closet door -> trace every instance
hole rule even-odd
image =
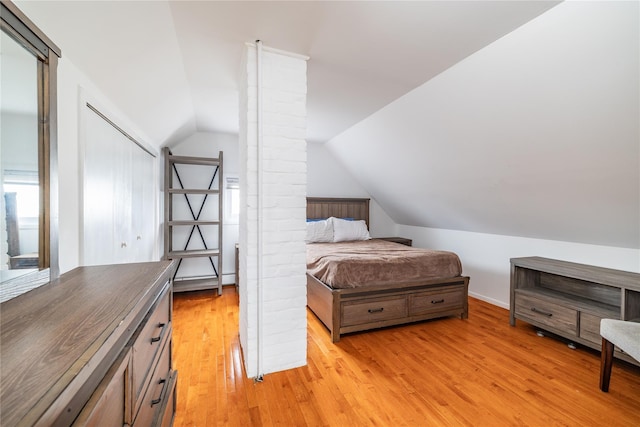
[[[113,141],[117,139],[116,130],[92,111],[86,111],[83,117],[84,139],[83,217],[82,256],[82,265],[94,265],[115,262],[117,251],[115,227],[115,200],[114,181],[116,177],[114,166],[117,160],[116,150]]]
[[[133,144],[121,137],[111,140],[112,156],[113,161],[112,166],[112,178],[113,222],[111,225],[115,239],[115,245],[112,249],[112,259],[105,259],[104,264],[133,262],[132,252],[133,240],[132,241],[133,189],[134,183],[132,171],[133,161]]]
[[[119,128],[89,107],[85,107],[82,118],[83,122],[83,201],[81,265],[93,265],[152,261],[156,240],[156,231],[155,158],[127,137]]]
[[[133,259],[137,262],[152,261],[154,256],[154,249],[156,241],[155,237],[156,231],[155,227],[156,221],[155,207],[157,203],[157,193],[154,185],[157,181],[155,171],[155,158],[150,155],[138,146],[134,146],[132,156],[132,172],[133,178],[132,201],[132,245]]]

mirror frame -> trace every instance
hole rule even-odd
[[[0,283],[1,287],[17,285],[22,293],[59,278],[58,247],[58,199],[57,156],[57,68],[58,60],[61,56],[61,50],[28,18],[11,1],[0,0],[0,20],[1,30],[37,57],[38,87],[38,168],[40,195],[39,234],[39,271]]]

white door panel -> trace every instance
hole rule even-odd
[[[156,200],[155,158],[132,141],[110,123],[86,106],[82,116],[83,138],[83,168],[82,265],[91,265],[152,261],[156,242]]]

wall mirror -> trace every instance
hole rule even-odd
[[[1,28],[0,35],[0,128],[0,303],[58,277],[57,238],[57,186],[56,101],[56,68],[60,51],[12,2],[2,1],[0,5]]]

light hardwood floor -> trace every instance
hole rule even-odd
[[[640,426],[640,368],[615,360],[609,394],[599,391],[599,353],[580,347],[573,351],[561,340],[537,336],[533,327],[519,320],[516,327],[509,327],[507,310],[470,298],[468,320],[450,318],[344,336],[338,344],[332,344],[328,332],[312,313],[308,311],[308,366],[266,375],[261,384],[245,377],[238,334],[238,299],[233,287],[226,287],[219,298],[213,291],[174,294],[174,364],[178,372],[178,399],[175,426],[214,426],[219,425],[256,426],[355,426],[366,425],[389,426],[596,426]]]

